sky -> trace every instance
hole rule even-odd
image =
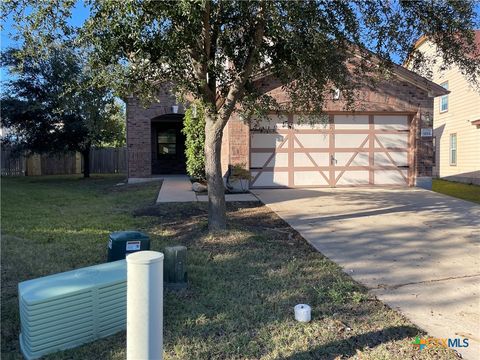
[[[15,28],[13,20],[11,17],[4,17],[1,21],[3,27],[1,31],[0,42],[0,47],[2,51],[7,48],[11,47],[15,47],[19,45],[11,38],[11,34],[15,32]],[[72,17],[69,22],[75,26],[81,26],[88,17],[89,15],[89,10],[86,6],[83,1],[79,0],[72,12]],[[8,75],[5,69],[0,68],[0,81],[6,80]],[[477,15],[480,17],[480,0],[478,0],[475,7]],[[397,55],[393,54],[392,60],[398,63],[402,59]]]
[[[15,25],[14,21],[11,16],[5,17],[1,20],[2,27],[0,35],[0,47],[1,51],[11,47],[18,47],[20,44],[15,41],[11,36],[15,31]],[[76,26],[81,26],[84,22],[89,16],[89,9],[85,5],[83,1],[78,1],[75,7],[72,11],[72,17],[69,21],[70,24]],[[4,68],[0,68],[0,81],[7,80],[8,74]]]

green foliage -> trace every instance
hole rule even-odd
[[[90,63],[95,70],[95,81],[115,88],[124,95],[134,93],[143,97],[153,96],[157,90],[158,83],[172,83],[176,94],[188,94],[212,108],[213,115],[227,117],[239,102],[245,114],[262,114],[266,108],[295,108],[320,114],[324,101],[331,97],[331,88],[340,88],[345,99],[352,100],[356,87],[365,83],[365,74],[371,74],[388,66],[392,54],[399,54],[404,61],[408,56],[416,65],[418,58],[411,55],[413,43],[422,35],[427,35],[438,47],[438,54],[447,66],[455,63],[473,80],[479,77],[480,57],[467,56],[476,52],[473,28],[478,27],[478,17],[472,0],[444,1],[407,1],[393,0],[386,5],[383,1],[169,1],[123,1],[89,0],[90,16],[80,30],[67,21],[76,2],[71,0],[25,0],[20,3],[13,1],[3,3],[3,13],[12,14],[19,27],[18,37],[26,44],[25,51],[43,53],[46,48],[60,39],[74,40],[89,49]],[[256,76],[259,72],[268,73],[277,79],[289,95],[290,103],[278,104],[275,99],[259,90]],[[381,57],[372,61],[369,50]]]
[[[469,184],[457,182],[438,179],[434,179],[433,182],[432,190],[436,192],[451,196],[470,201],[475,202],[480,204],[480,185]]]
[[[200,103],[196,103],[191,106],[185,111],[184,124],[182,131],[186,135],[185,148],[187,173],[193,178],[201,180],[205,180],[205,112],[203,107]]]
[[[230,180],[232,181],[239,180],[251,180],[252,178],[250,171],[246,168],[246,164],[244,163],[240,163],[242,164],[237,164],[232,167],[231,172]]]
[[[75,50],[65,47],[59,47],[52,50],[47,57],[38,58],[34,56],[23,57],[20,50],[11,49],[2,55],[2,66],[6,66],[13,76],[3,89],[1,97],[2,125],[9,129],[10,136],[2,140],[15,146],[33,152],[42,153],[49,152],[78,151],[85,153],[93,146],[101,146],[105,144],[121,145],[125,142],[124,109],[109,89],[92,85],[92,73],[82,58]]]

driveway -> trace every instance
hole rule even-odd
[[[457,349],[466,358],[477,359],[480,352],[480,205],[419,189],[353,189],[301,189],[257,190],[253,191],[261,200],[294,228],[319,251],[343,267],[344,271],[369,288],[380,300],[405,314],[409,319],[434,337],[445,338],[465,337],[469,339],[469,348]]]

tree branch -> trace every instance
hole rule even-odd
[[[262,5],[257,16],[258,20],[253,37],[251,46],[242,70],[237,75],[229,89],[228,94],[218,110],[220,115],[220,121],[221,125],[225,125],[233,111],[237,101],[244,90],[244,87],[248,79],[251,75],[254,67],[256,58],[258,54],[259,48],[263,40],[265,28],[265,7]]]
[[[198,83],[198,90],[204,101],[211,104],[215,104],[215,90],[211,85],[211,78],[207,82],[208,68],[208,63],[210,59],[211,53],[210,16],[210,8],[211,2],[206,0],[202,18],[201,38],[196,41],[196,45],[189,49],[189,52],[191,59],[195,77]]]

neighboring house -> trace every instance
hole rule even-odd
[[[251,171],[251,188],[308,187],[330,187],[386,185],[414,186],[420,178],[432,176],[432,137],[420,137],[420,129],[430,124],[433,110],[433,96],[440,96],[448,93],[444,88],[400,66],[394,66],[392,77],[378,83],[374,88],[366,86],[361,90],[361,98],[355,102],[356,113],[344,111],[344,99],[333,96],[325,103],[325,110],[328,115],[325,122],[312,125],[298,122],[298,114],[270,115],[270,122],[246,124],[236,114],[232,115],[224,131],[222,150],[222,168],[225,174],[229,165],[243,164]],[[184,137],[181,133],[183,107],[178,107],[173,96],[165,89],[160,89],[157,103],[145,109],[134,96],[127,98],[127,126],[128,176],[130,182],[141,181],[160,174],[185,173]],[[282,102],[287,100],[279,82],[267,76],[256,82],[259,88]]]
[[[425,36],[417,41],[415,48],[430,57],[436,58],[436,63],[430,70],[432,74],[432,81],[448,89],[450,93],[435,99],[433,120],[434,134],[434,140],[436,147],[435,163],[433,169],[433,174],[438,177],[461,182],[480,184],[480,91],[471,85],[456,66],[452,66],[446,70],[441,69],[441,58],[437,54],[437,49]],[[477,46],[480,50],[480,30],[476,30],[476,37]]]

